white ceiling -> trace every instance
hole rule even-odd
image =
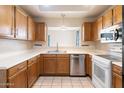
[[[52,18],[61,18],[61,14],[63,13],[67,16],[64,17],[69,18],[93,18],[98,16],[103,12],[110,7],[112,6],[108,5],[46,5],[48,6],[42,5],[20,5],[20,7],[24,9],[27,13],[33,17],[37,17]]]

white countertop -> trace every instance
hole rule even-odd
[[[7,54],[0,55],[0,68],[4,68],[7,69],[12,67],[18,64],[27,60],[40,54],[48,54],[47,50],[48,51],[49,50],[41,49],[31,49],[31,50],[19,52]],[[82,50],[69,50],[64,54],[87,54],[94,55],[98,54],[96,55],[101,54],[105,54],[107,53],[99,50],[91,50],[93,51],[89,50],[84,51]]]
[[[114,64],[118,66],[122,67],[122,62],[112,62],[112,64]]]

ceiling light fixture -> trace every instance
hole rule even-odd
[[[62,18],[62,24],[61,29],[64,30],[65,30],[65,25],[64,23],[65,19],[64,21],[65,17],[65,14],[61,14]]]

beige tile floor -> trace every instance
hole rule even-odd
[[[94,88],[94,87],[89,77],[55,77],[51,76],[47,77],[45,76],[43,77],[44,76],[38,78],[38,79],[32,87],[33,88]]]

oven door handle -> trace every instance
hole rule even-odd
[[[119,37],[119,33],[118,29],[115,29],[114,38],[115,41],[117,41]]]
[[[100,64],[97,60],[93,60],[93,63],[103,68],[105,68],[110,69],[110,68],[105,66],[105,64]]]

